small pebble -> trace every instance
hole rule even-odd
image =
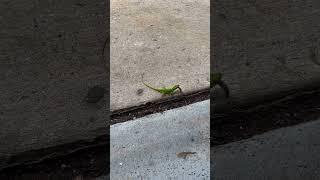
[[[138,89],[137,91],[137,95],[141,96],[143,92],[143,89]]]

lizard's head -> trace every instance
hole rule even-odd
[[[179,85],[175,85],[174,84],[173,89],[179,89],[180,92],[182,92],[182,91]]]

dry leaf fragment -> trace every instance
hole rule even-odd
[[[196,154],[196,152],[181,152],[177,154],[177,157],[180,158],[186,159],[187,156],[192,154]]]

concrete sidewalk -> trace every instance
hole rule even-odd
[[[110,63],[111,111],[138,105],[161,98],[161,95],[145,87],[141,82],[141,75],[145,73],[144,81],[149,84],[155,87],[169,86],[175,84],[180,84],[183,91],[186,92],[209,88],[209,77],[210,65],[209,56],[210,50],[209,46],[210,42],[210,38],[209,34],[210,4],[210,0],[186,0],[182,1],[178,0],[167,1],[149,0],[111,0],[111,59]],[[144,93],[137,93],[138,89],[143,89]]]
[[[209,179],[210,155],[210,134],[209,130],[210,122],[210,107],[209,100],[183,107],[151,115],[132,121],[116,124],[111,127],[111,141],[110,145],[111,159],[111,172],[110,176],[112,180],[123,179],[150,179],[154,180],[175,179]],[[195,154],[186,154],[182,152],[195,152]]]
[[[244,104],[253,103],[259,99],[264,99],[268,96],[282,92],[285,94],[289,91],[295,89],[299,89],[307,85],[319,87],[320,77],[320,33],[319,29],[320,11],[320,4],[313,1],[309,1],[305,3],[298,1],[245,1],[232,0],[228,1],[212,1],[212,5],[215,9],[212,15],[213,21],[212,30],[214,34],[212,38],[214,52],[214,58],[211,59],[211,66],[213,71],[218,71],[223,73],[225,82],[229,85],[231,95],[228,104]]]
[[[275,180],[315,180],[319,179],[320,175],[320,120],[287,128],[280,129],[262,134],[249,139],[228,144],[215,147],[211,150],[211,153],[213,162],[211,172],[215,180],[229,180],[233,179],[242,180],[270,179]]]

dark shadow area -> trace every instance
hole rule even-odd
[[[10,162],[13,166],[0,170],[0,179],[33,179],[38,177],[41,179],[50,179],[52,178],[57,179],[61,178],[68,179],[68,178],[73,179],[80,177],[86,179],[91,179],[109,174],[107,169],[109,162],[109,144],[106,140],[107,136],[102,136],[91,142],[80,141],[73,143],[60,146],[27,152],[11,158]]]
[[[52,1],[21,0],[14,2],[3,2],[0,6],[3,20],[0,47],[1,54],[0,69],[0,110],[0,179],[92,179],[109,173],[109,134],[110,129],[107,125],[110,120],[109,104],[110,100],[110,72],[109,68],[110,60],[110,1],[101,0],[97,1]]]
[[[319,30],[320,2],[312,0],[303,2],[293,1],[269,1],[231,0],[227,1],[215,0],[211,2],[211,52],[210,67],[211,73],[221,73],[225,84],[230,92],[230,97],[222,98],[218,95],[222,88],[217,85],[211,95],[211,145],[212,149],[224,149],[236,141],[241,144],[247,139],[259,134],[294,125],[301,125],[311,121],[319,120],[320,114],[319,104],[320,96],[319,86],[320,78],[319,53],[320,35]],[[250,172],[242,172],[225,168],[229,167],[241,169],[242,161],[249,161],[251,157],[237,157],[228,151],[229,155],[221,153],[219,158],[220,162],[214,162],[214,153],[211,158],[212,172],[211,176],[214,180],[214,170],[223,170],[219,177],[230,177],[234,175],[239,179],[265,179],[258,174],[248,177],[243,174],[255,174]],[[287,168],[263,157],[272,156],[275,151],[270,150],[260,157],[261,162],[256,164],[252,163],[252,167],[257,166],[261,167],[269,166],[270,170],[280,170],[279,176],[288,177]],[[300,148],[308,148],[295,144],[295,151],[287,154],[294,156]],[[222,160],[230,158],[229,166],[224,166]],[[301,173],[312,174],[306,167]],[[298,171],[298,168],[291,166],[293,171]],[[242,151],[235,146],[234,151]],[[303,146],[314,147],[307,143]],[[306,158],[302,154],[298,159]],[[231,162],[238,158],[236,163]],[[286,149],[282,147],[279,152]],[[228,171],[231,174],[223,174]],[[267,176],[273,177],[272,173]],[[315,146],[313,150],[317,150]]]

